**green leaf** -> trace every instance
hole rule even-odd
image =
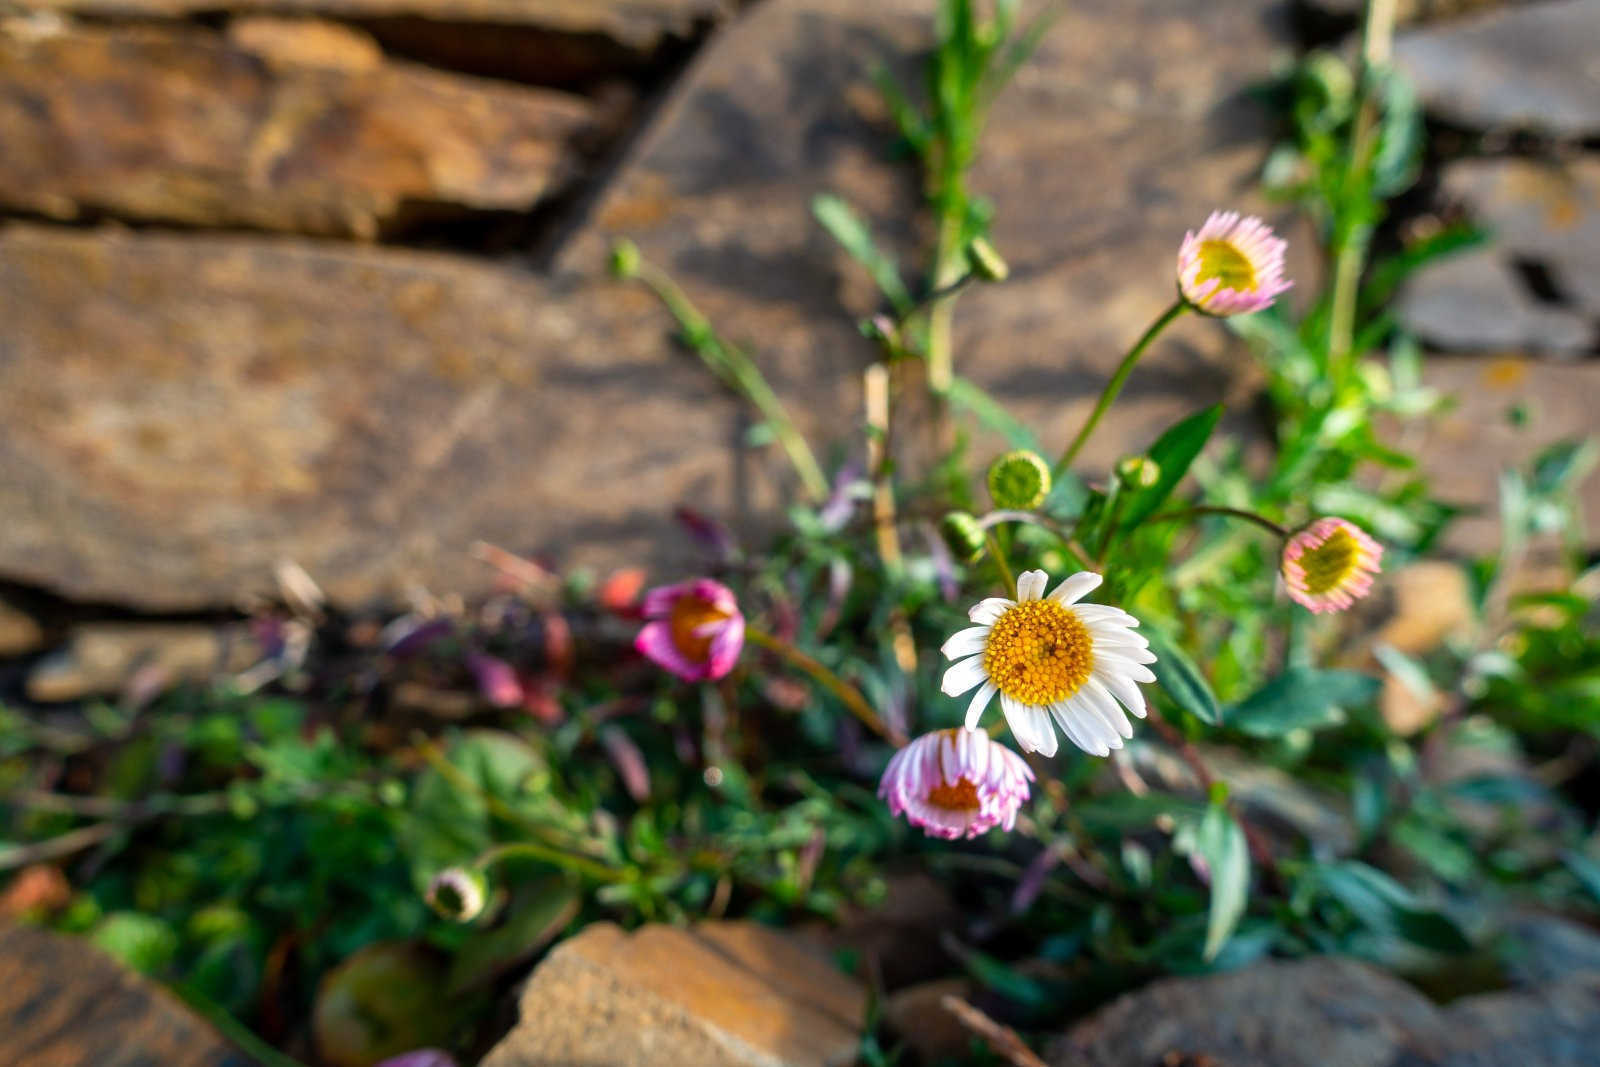
[[[1144,632],[1157,659],[1151,668],[1160,684],[1179,707],[1195,716],[1208,725],[1217,725],[1221,720],[1221,712],[1217,699],[1199,668],[1179,646],[1160,630],[1154,627],[1147,627]]]
[[[1150,448],[1148,455],[1161,469],[1156,485],[1130,493],[1124,505],[1119,529],[1126,531],[1137,525],[1163,505],[1184,477],[1215,429],[1223,410],[1222,405],[1216,405],[1182,419],[1164,432]]]
[[[1011,447],[1042,453],[1042,447],[1033,432],[983,389],[968,379],[955,377],[946,396],[953,405],[970,413],[985,427],[1002,435]]]
[[[173,962],[179,947],[179,937],[169,924],[159,918],[131,911],[109,913],[89,935],[91,942],[132,969],[147,974],[158,974]]]
[[[1426,949],[1453,954],[1471,951],[1471,942],[1453,920],[1443,913],[1420,902],[1405,888],[1386,874],[1358,861],[1351,860],[1333,864],[1318,865],[1313,871],[1318,884],[1350,911],[1355,918],[1369,929],[1393,934]]]
[[[556,937],[576,916],[581,905],[581,895],[571,880],[562,876],[550,876],[520,888],[516,891],[506,917],[496,927],[475,930],[456,952],[451,962],[446,982],[449,993],[454,996],[487,983],[531,957]]]
[[[1258,691],[1230,709],[1227,719],[1230,726],[1252,736],[1268,738],[1279,737],[1299,729],[1315,730],[1341,725],[1346,721],[1345,708],[1370,704],[1382,686],[1378,679],[1353,671],[1293,667],[1270,681]]]
[[[1250,865],[1247,842],[1241,827],[1222,805],[1211,805],[1195,829],[1194,850],[1205,861],[1210,873],[1211,891],[1205,944],[1202,955],[1206,961],[1214,960],[1233,933],[1244,913],[1248,900]]]
[[[832,194],[819,194],[812,200],[812,212],[818,221],[850,255],[864,267],[898,313],[904,315],[914,307],[915,303],[901,276],[894,260],[879,249],[867,225],[847,202]]]

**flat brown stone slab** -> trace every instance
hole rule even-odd
[[[680,563],[690,546],[667,535],[672,503],[690,498],[724,514],[735,507],[734,404],[696,363],[669,348],[651,297],[637,290],[568,293],[531,275],[445,256],[267,238],[111,233],[14,226],[0,231],[0,510],[0,573],[74,597],[177,611],[275,593],[274,564],[298,561],[339,605],[399,599],[416,586],[472,593],[492,576],[469,552],[479,538],[515,549],[552,550],[561,564]],[[778,484],[763,483],[762,508],[776,509]]]
[[[208,1024],[161,987],[127,970],[84,941],[26,927],[0,926],[0,1062],[21,1067],[146,1067],[253,1067],[255,1061],[234,1049]]]
[[[176,17],[218,10],[220,5],[233,12],[260,11],[327,15],[345,19],[375,19],[414,16],[442,23],[475,23],[541,27],[571,33],[603,34],[629,46],[653,46],[665,33],[686,34],[699,22],[722,16],[733,6],[731,0],[230,0],[223,6],[215,0],[29,0],[26,7],[101,16]]]
[[[667,926],[647,926],[627,934],[609,922],[591,925],[553,950],[530,978],[521,998],[521,1021],[485,1059],[481,1067],[563,1067],[574,1064],[604,1064],[608,1067],[643,1067],[664,1064],[694,1064],[701,1067],[805,1067],[853,1063],[866,1008],[866,992],[859,984],[806,953],[779,932],[749,923],[705,923],[691,932]]]
[[[41,28],[20,18],[0,25],[0,205],[64,219],[103,213],[129,219],[373,238],[418,208],[527,210],[576,173],[574,139],[590,127],[593,108],[578,96],[444,73],[384,59],[373,44],[350,31],[318,24],[258,24],[228,38],[203,30],[154,28]]]
[[[985,136],[973,185],[998,206],[994,241],[1013,269],[1011,281],[965,295],[957,315],[957,367],[1038,427],[1048,447],[1064,447],[1128,344],[1172,298],[1177,245],[1214,207],[1262,208],[1253,191],[1267,144],[1266,118],[1245,98],[1247,88],[1268,73],[1274,48],[1288,48],[1285,5],[1265,0],[1199,6],[1174,0],[1071,3],[997,105]],[[914,174],[890,161],[895,138],[871,75],[887,61],[901,68],[905,84],[922,84],[914,61],[931,39],[927,5],[920,0],[768,0],[715,38],[594,210],[592,221],[560,258],[564,269],[598,273],[612,238],[627,235],[683,282],[729,336],[748,344],[768,372],[783,380],[823,359],[842,390],[837,409],[859,411],[857,374],[874,355],[852,321],[879,306],[869,282],[810,218],[810,200],[820,191],[841,194],[869,219],[881,242],[915,265],[927,236],[912,223],[924,210]],[[1203,403],[1245,395],[1246,356],[1215,323],[1188,321],[1154,349],[1131,382],[1107,427],[1084,454],[1088,469],[1148,443],[1168,424]]]

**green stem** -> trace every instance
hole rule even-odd
[[[1284,527],[1256,513],[1241,509],[1216,506],[1198,506],[1190,508],[1158,515],[1144,521],[1151,523],[1180,520],[1205,515],[1212,515],[1236,518],[1253,523],[1271,532],[1281,539],[1287,539],[1290,532]]]
[[[495,864],[507,858],[520,857],[535,859],[599,881],[618,882],[635,881],[639,874],[632,868],[613,868],[589,859],[531,841],[521,841],[495,846],[478,856],[471,866],[480,871],[486,871]]]
[[[1053,469],[1053,476],[1057,478],[1064,476],[1105,413],[1114,402],[1144,351],[1168,325],[1189,308],[1181,298],[1171,305],[1156,319],[1128,352],[1105,387],[1092,413]]]
[[[796,427],[784,406],[747,353],[721,339],[705,315],[696,308],[683,291],[668,275],[647,263],[640,263],[636,277],[653,291],[682,327],[692,347],[711,371],[755,406],[772,429],[810,497],[817,502],[825,500],[830,492],[828,481],[808,444]]]
[[[946,175],[946,186],[942,201],[933,282],[934,296],[930,312],[927,347],[928,379],[930,388],[938,397],[947,394],[953,383],[953,318],[956,294],[965,264],[960,239],[967,199],[960,187],[960,174],[958,169],[955,175]]]
[[[823,664],[786,641],[747,624],[745,628],[745,637],[751,643],[779,655],[792,665],[811,675],[813,679],[840,700],[853,715],[871,730],[897,746],[905,745],[907,738],[889,728],[856,687],[845,681]]]
[[[983,531],[987,546],[999,572],[1004,586],[1013,601],[1017,595],[1016,584],[1006,559],[1005,555],[994,534],[993,528],[986,527]]]

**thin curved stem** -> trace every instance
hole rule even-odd
[[[1147,329],[1125,356],[1103,390],[1094,410],[1055,466],[1052,473],[1057,478],[1065,474],[1106,412],[1114,402],[1141,356],[1158,335],[1173,321],[1189,308],[1181,297],[1165,310]]]
[[[856,687],[845,681],[822,663],[786,641],[747,624],[745,628],[745,637],[751,643],[778,654],[792,665],[811,675],[813,679],[840,700],[857,719],[880,736],[899,747],[908,740],[897,731],[891,729],[873,709]]]
[[[482,872],[506,858],[524,857],[542,861],[601,881],[620,882],[637,880],[638,872],[631,868],[613,868],[593,860],[534,842],[523,841],[507,843],[490,848],[476,858],[471,866]]]
[[[986,544],[1000,574],[1004,587],[1012,599],[1016,599],[1017,593],[1016,584],[1008,563],[992,528],[983,528]]]
[[[1197,506],[1192,508],[1162,514],[1144,520],[1149,523],[1180,520],[1203,515],[1214,515],[1235,518],[1250,522],[1267,530],[1282,539],[1287,540],[1289,532],[1286,528],[1256,513],[1234,508],[1215,506]]]

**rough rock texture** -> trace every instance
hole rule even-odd
[[[1053,1048],[1051,1062],[1064,1067],[1124,1067],[1205,1061],[1220,1067],[1525,1067],[1532,1064],[1566,1067],[1593,1062],[1593,1048],[1600,1035],[1600,975],[1585,973],[1531,991],[1485,994],[1463,998],[1441,1010],[1405,982],[1364,964],[1336,958],[1319,958],[1290,963],[1270,962],[1229,974],[1163,980],[1122,998],[1076,1026]]]
[[[79,596],[167,609],[227,604],[270,587],[274,562],[295,559],[341,604],[399,595],[414,584],[470,592],[484,573],[466,552],[476,538],[548,554],[555,564],[673,563],[688,554],[668,515],[680,500],[749,525],[795,500],[780,457],[738,448],[749,416],[670,342],[671,322],[641,291],[600,277],[610,236],[633,234],[756,358],[818,444],[852,433],[860,372],[873,355],[850,320],[877,305],[862,277],[808,216],[811,195],[832,189],[861,206],[892,248],[914,246],[921,204],[913,174],[892,159],[893,139],[870,73],[886,59],[913,73],[932,31],[923,1],[768,0],[728,27],[703,54],[571,240],[553,280],[437,256],[233,237],[59,232],[15,226],[0,235],[0,514],[0,573]],[[1168,300],[1177,241],[1215,205],[1245,205],[1264,143],[1260,116],[1242,96],[1283,39],[1281,5],[1263,0],[1198,8],[1178,0],[1073,4],[994,113],[976,185],[1000,205],[996,242],[1014,267],[1012,283],[970,294],[957,316],[960,368],[1039,424],[1049,448],[1067,440],[1123,347]],[[1216,323],[1187,321],[1151,353],[1085,460],[1094,465],[1147,444],[1165,424],[1237,382],[1245,358]],[[270,66],[246,55],[235,77],[260,77]]]
[[[1451,530],[1446,547],[1462,553],[1489,552],[1499,543],[1497,472],[1512,467],[1524,467],[1540,449],[1557,441],[1596,433],[1594,401],[1600,394],[1600,363],[1590,360],[1567,363],[1509,358],[1495,359],[1433,355],[1423,365],[1423,384],[1459,398],[1455,408],[1424,424],[1407,441],[1434,482],[1434,490],[1443,499],[1475,509],[1476,514],[1462,517]],[[1600,514],[1600,475],[1591,473],[1579,495],[1591,527]],[[1514,426],[1507,412],[1521,404],[1529,416],[1525,427]]]
[[[725,14],[732,5],[730,0],[228,0],[228,10],[314,13],[356,20],[414,16],[439,23],[476,23],[507,26],[534,26],[578,34],[601,34],[632,46],[654,45],[664,33],[685,34],[698,22]],[[29,0],[27,7],[102,16],[174,17],[217,10],[217,0]]]
[[[254,1061],[232,1048],[208,1025],[162,988],[126,970],[85,942],[26,927],[0,927],[0,1062],[31,1067],[142,1067],[153,1063],[168,1067],[252,1067]]]
[[[1435,114],[1471,128],[1520,128],[1561,137],[1580,138],[1600,131],[1600,71],[1592,61],[1595,40],[1600,40],[1600,5],[1590,0],[1555,0],[1512,7],[1399,35],[1393,51],[1397,65],[1413,80],[1427,108]]]
[[[275,592],[274,563],[298,561],[338,604],[397,598],[416,583],[467,593],[488,584],[487,568],[469,556],[477,538],[519,549],[561,548],[560,562],[673,561],[666,508],[692,496],[704,508],[731,511],[733,407],[697,365],[670,350],[651,298],[634,289],[567,295],[531,276],[445,256],[240,237],[190,237],[13,227],[0,232],[0,508],[0,573],[83,599],[119,601],[157,609],[197,608]]]
[[[1432,346],[1454,351],[1490,352],[1521,351],[1540,354],[1573,355],[1587,351],[1595,342],[1595,325],[1577,311],[1541,303],[1518,276],[1500,249],[1486,248],[1451,256],[1425,269],[1408,283],[1394,310],[1405,328]]]
[[[521,998],[521,1022],[485,1059],[481,1067],[567,1067],[576,1063],[626,1067],[677,1063],[714,1067],[767,1067],[846,1064],[852,1061],[867,1008],[865,989],[776,932],[750,923],[707,923],[690,930],[650,925],[629,934],[609,923],[591,925],[553,950],[529,980]]]
[[[1464,160],[1450,165],[1441,176],[1442,193],[1465,204],[1478,222],[1493,232],[1495,249],[1502,257],[1515,258],[1538,265],[1548,272],[1551,284],[1565,303],[1600,321],[1600,157],[1585,155],[1563,162],[1511,158]]]
[[[1273,48],[1288,45],[1284,5],[1266,0],[1199,6],[1174,0],[1098,1],[1069,4],[1035,56],[1000,98],[986,133],[973,185],[998,206],[994,241],[1013,269],[1009,283],[969,293],[957,313],[957,367],[1039,428],[1048,448],[1061,448],[1087,413],[1100,386],[1130,341],[1170,301],[1177,244],[1214,206],[1261,207],[1250,195],[1266,143],[1265,120],[1244,93],[1269,71]],[[833,410],[858,410],[853,376],[872,354],[850,320],[879,306],[868,281],[810,219],[809,202],[817,192],[837,192],[858,207],[886,246],[908,253],[928,237],[906,228],[921,206],[914,176],[885,164],[894,137],[869,74],[885,56],[915,56],[928,39],[925,2],[906,0],[867,5],[847,0],[776,0],[763,4],[711,43],[690,78],[595,208],[593,223],[560,258],[568,270],[598,271],[610,238],[625,234],[675,274],[733,337],[751,341],[763,365],[788,382],[818,374],[838,385]],[[1151,352],[1119,402],[1114,430],[1097,437],[1084,454],[1087,469],[1148,443],[1172,420],[1238,386],[1246,359],[1216,323],[1188,321]],[[917,71],[902,60],[906,84],[920,84]]]
[[[25,691],[32,701],[57,702],[119,693],[139,671],[147,671],[153,685],[158,679],[162,685],[206,681],[219,672],[243,670],[261,659],[264,653],[245,627],[190,624],[104,623],[82,625],[71,632],[66,647],[42,659],[30,670]]]
[[[246,27],[229,39],[206,31],[141,28],[40,30],[35,22],[12,20],[0,26],[0,204],[63,219],[102,213],[134,219],[219,227],[244,227],[372,238],[413,211],[428,207],[527,210],[566,180],[575,169],[573,142],[592,122],[589,103],[566,94],[451,75],[382,59],[375,46],[345,30],[289,24]]]
[[[1072,1029],[1049,1061],[1062,1067],[1125,1067],[1161,1064],[1169,1053],[1211,1056],[1223,1067],[1379,1067],[1395,1062],[1404,1051],[1433,1056],[1448,1044],[1450,1031],[1425,996],[1398,979],[1364,964],[1344,959],[1315,959],[1292,963],[1268,963],[1228,974],[1160,981],[1116,1001]]]

